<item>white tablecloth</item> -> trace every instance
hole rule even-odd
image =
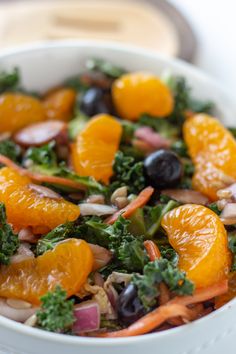
[[[178,7],[186,17],[192,26],[198,38],[199,43],[197,56],[195,62],[198,66],[222,83],[226,88],[230,89],[232,94],[236,97],[236,0],[168,0]]]

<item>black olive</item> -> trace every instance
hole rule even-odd
[[[110,113],[110,109],[107,104],[104,97],[104,92],[101,88],[93,87],[89,89],[88,89],[82,97],[80,104],[80,110],[85,114],[89,116],[93,116],[100,113]]]
[[[138,297],[136,285],[130,284],[120,293],[118,300],[117,305],[118,318],[121,323],[128,325],[134,322],[144,315],[145,314],[145,310],[143,306]]]
[[[180,181],[183,173],[183,170],[181,162],[178,156],[174,152],[167,150],[162,149],[155,152],[151,154],[145,159],[144,164],[144,169],[147,180],[148,183],[152,186],[159,189],[165,188],[172,187],[176,186]]]

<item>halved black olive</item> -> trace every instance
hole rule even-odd
[[[80,106],[80,110],[85,114],[91,117],[97,114],[104,113],[110,113],[110,109],[105,100],[104,92],[101,88],[95,87],[91,87],[93,88],[88,89],[82,97],[81,99]]]
[[[121,323],[128,325],[134,322],[144,315],[145,314],[145,310],[141,302],[138,297],[136,285],[130,283],[121,293],[119,296],[117,304],[118,318]]]

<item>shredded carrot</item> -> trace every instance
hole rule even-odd
[[[227,292],[228,290],[228,280],[224,280],[220,282],[206,288],[198,289],[197,289],[193,295],[187,296],[180,296],[176,297],[169,301],[169,304],[181,304],[186,306],[191,304],[198,303],[209,300],[210,299],[223,294]]]
[[[118,211],[108,218],[107,218],[105,222],[108,224],[113,224],[119,217],[121,215],[125,218],[127,218],[133,214],[137,209],[146,205],[154,191],[154,190],[151,186],[147,187],[143,190],[140,193],[132,202],[122,209]]]
[[[0,154],[0,162],[8,167],[13,169],[17,171],[19,174],[24,175],[28,177],[34,181],[42,183],[46,183],[62,185],[81,190],[85,190],[86,188],[85,186],[75,181],[66,178],[55,176],[50,176],[38,174],[21,167],[5,156]]]
[[[166,304],[168,305],[161,306],[146,315],[131,325],[127,328],[118,331],[112,332],[103,333],[98,336],[103,337],[108,337],[112,338],[133,336],[140,335],[147,333],[151,331],[162,324],[169,319],[173,317],[177,317],[179,316],[183,317],[187,321],[192,320],[193,316],[192,310],[187,308],[186,306],[174,304]]]
[[[150,240],[146,240],[145,242],[144,240],[144,246],[146,250],[149,257],[150,261],[155,261],[153,260],[158,259],[162,256],[161,255],[160,251],[158,247],[154,242]]]
[[[201,317],[201,314],[204,310],[203,304],[195,304],[190,307],[191,311],[192,309],[193,320],[194,320]],[[185,323],[184,319],[180,317],[176,317],[168,320],[168,323],[174,326],[179,326],[184,324]]]
[[[180,316],[184,322],[192,320],[198,318],[201,313],[202,305],[195,307],[191,309],[186,307],[189,305],[202,302],[227,292],[228,288],[228,282],[229,281],[225,280],[206,288],[202,289],[197,289],[193,296],[188,296],[176,297],[171,300],[165,305],[160,306],[156,309],[146,315],[134,323],[127,328],[119,331],[103,333],[98,336],[104,337],[108,337],[112,338],[119,337],[135,336],[147,333],[151,331],[165,322],[173,318],[176,318],[175,324],[181,324],[180,321],[176,322]]]

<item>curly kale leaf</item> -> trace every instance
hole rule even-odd
[[[0,154],[5,156],[16,162],[17,162],[20,156],[21,152],[21,148],[11,140],[9,139],[7,139],[0,142]]]
[[[25,158],[25,159],[29,165],[30,166],[36,169],[38,165],[42,168],[45,168],[45,170],[49,168],[56,168],[57,164],[57,157],[54,149],[55,147],[55,142],[53,141],[40,147],[34,147],[30,148],[26,151]]]
[[[86,65],[87,69],[93,71],[98,71],[104,74],[109,77],[113,78],[114,79],[119,77],[125,73],[126,72],[123,68],[116,66],[109,62],[105,60],[97,58],[94,58],[87,60]]]
[[[112,225],[108,225],[102,222],[100,218],[96,217],[85,217],[80,219],[80,224],[70,223],[58,226],[47,235],[40,239],[36,247],[36,255],[43,254],[46,250],[53,249],[58,242],[71,237],[80,238],[90,243],[96,244],[111,250],[113,254],[113,261],[116,269],[122,269],[129,272],[136,271],[141,271],[148,260],[147,254],[143,245],[143,237],[136,237],[129,233],[128,229],[131,222],[121,217]]]
[[[74,300],[67,300],[67,296],[66,292],[59,286],[57,286],[54,291],[46,293],[41,299],[42,304],[40,309],[36,313],[37,319],[37,323],[38,327],[48,331],[60,333],[64,333],[68,331],[72,326],[75,319],[73,311]]]
[[[164,215],[171,210],[179,206],[178,202],[174,200],[170,200],[165,204],[159,204],[154,207],[151,207],[147,206],[144,208],[145,212],[145,220],[147,229],[146,234],[145,236],[150,239],[152,239],[158,231],[161,225],[161,221]]]
[[[143,245],[143,237],[136,237],[131,234],[129,230],[130,221],[125,219],[121,215],[118,220],[112,225],[107,228],[106,231],[109,235],[109,248],[115,256],[119,261],[120,265],[124,267],[126,270],[131,272],[136,271],[142,271],[143,267],[147,263],[148,259],[146,252]]]
[[[12,72],[4,72],[6,71],[0,72],[0,94],[1,94],[7,91],[13,91],[18,87],[20,80],[20,76],[19,71],[16,67]]]
[[[25,158],[25,164],[28,168],[34,172],[40,173],[46,175],[53,176],[57,176],[67,178],[82,184],[83,185],[88,188],[88,192],[91,193],[98,192],[102,193],[106,193],[106,187],[105,187],[94,179],[95,178],[89,177],[79,176],[67,167],[64,162],[58,163],[57,158],[55,151],[55,142],[53,141],[48,144],[38,147],[29,148],[26,153]],[[63,190],[67,189],[62,186],[61,189]],[[57,184],[57,190],[59,187]]]
[[[73,222],[69,222],[58,226],[47,234],[47,235],[39,239],[35,250],[35,254],[38,256],[49,250],[51,250],[55,247],[58,242],[65,240],[65,239],[74,237],[74,235],[76,231],[76,227]]]
[[[0,203],[0,263],[3,264],[8,265],[10,262],[10,257],[14,255],[16,252],[19,246],[19,241],[18,237],[13,231],[10,225],[7,223],[6,218],[6,212],[4,204]]]
[[[194,287],[193,283],[186,278],[185,273],[180,271],[172,265],[173,264],[166,259],[161,258],[153,262],[149,262],[144,268],[143,275],[138,274],[134,274],[132,278],[132,283],[137,287],[138,291],[138,295],[145,308],[148,310],[152,307],[156,305],[157,298],[159,294],[159,285],[162,281],[167,285],[170,290],[171,291],[178,295],[189,295],[193,293]]]
[[[110,187],[111,191],[112,191],[121,186],[127,186],[130,193],[138,194],[145,186],[145,182],[143,166],[143,162],[135,162],[135,159],[133,157],[124,155],[124,152],[118,151],[115,157],[115,161],[113,167],[114,174],[113,178],[113,182]]]

